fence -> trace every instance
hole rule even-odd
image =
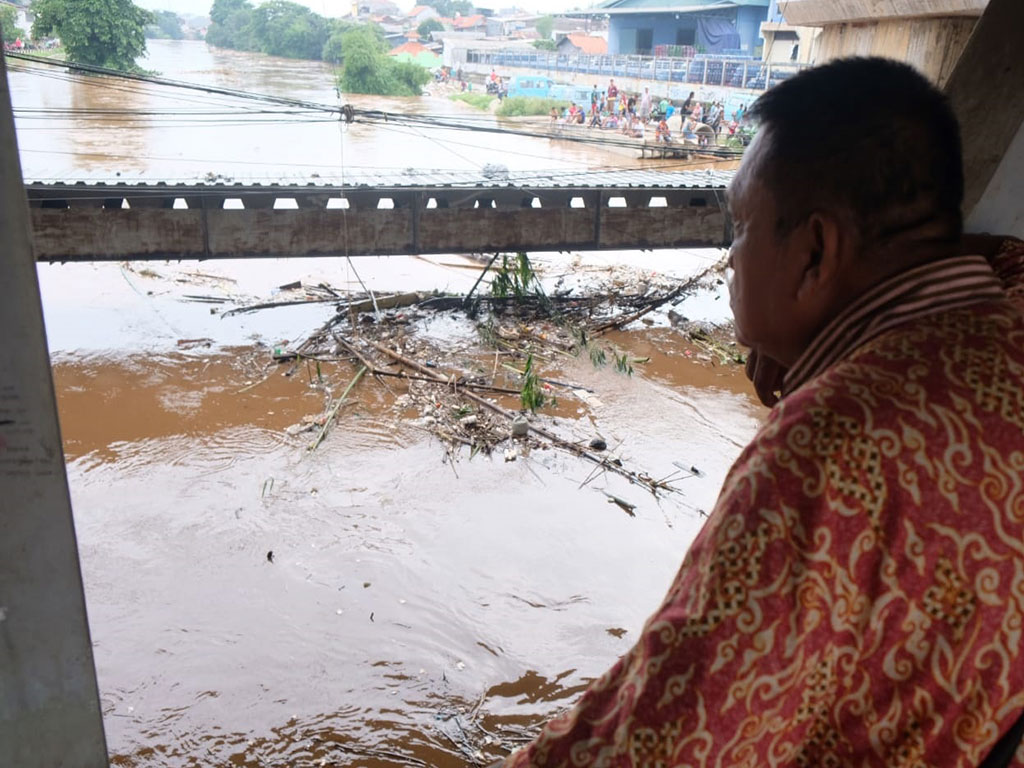
[[[587,74],[610,77],[631,78],[712,86],[720,86],[764,90],[779,83],[802,69],[804,64],[773,64],[754,59],[721,58],[707,55],[691,58],[679,58],[644,56],[569,54],[518,49],[490,50],[470,50],[466,54],[466,63],[498,67],[512,67],[571,74]]]

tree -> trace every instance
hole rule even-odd
[[[540,34],[541,38],[547,40],[551,38],[554,24],[554,20],[552,16],[546,15],[537,20],[536,25],[536,31]]]
[[[539,39],[532,42],[533,47],[539,50],[550,51],[557,51],[557,44],[552,39]]]
[[[124,70],[138,70],[135,60],[146,53],[144,28],[154,20],[151,13],[137,6],[130,0],[36,0],[32,7],[36,15],[32,30],[33,38],[55,35],[61,39],[69,61],[84,64]]]
[[[319,59],[329,34],[327,20],[303,6],[286,0],[270,0],[255,8],[251,16],[250,25],[253,39],[258,49],[264,53],[295,58]]]
[[[417,28],[417,32],[422,40],[429,40],[433,31],[443,31],[444,27],[441,22],[434,18],[430,18],[422,22]]]
[[[426,69],[411,62],[399,62],[387,55],[387,46],[369,25],[361,25],[350,29],[343,34],[341,42],[344,64],[339,84],[343,92],[384,95],[419,95],[423,87],[432,77]]]
[[[5,42],[12,42],[19,37],[24,37],[24,31],[17,27],[17,11],[11,6],[4,5],[0,7],[0,31]]]
[[[150,38],[179,40],[184,38],[184,33],[181,26],[181,20],[173,11],[159,11],[155,13],[155,23],[148,25],[145,29],[146,37]]]

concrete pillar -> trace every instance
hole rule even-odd
[[[47,347],[26,200],[16,142],[5,63],[0,56],[0,243],[0,327],[5,332],[0,348],[0,765],[22,768],[100,768],[107,765],[106,747]]]

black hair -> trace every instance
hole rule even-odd
[[[948,239],[958,239],[962,229],[961,205],[964,185],[959,124],[946,97],[921,74],[907,64],[881,58],[845,58],[803,71],[765,92],[751,107],[749,115],[768,131],[764,175],[778,206],[780,235],[789,231],[813,211],[831,207],[852,213],[866,240],[880,240],[937,217],[948,223]]]

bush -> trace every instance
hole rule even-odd
[[[483,110],[488,110],[491,104],[496,97],[490,94],[479,92],[465,92],[451,95],[450,99],[463,102],[473,107]]]
[[[553,40],[547,39],[540,39],[532,41],[532,44],[535,49],[547,51],[557,51],[557,45]]]
[[[419,96],[423,87],[432,77],[427,69],[410,62],[399,62],[387,55],[386,46],[368,26],[359,26],[346,31],[341,38],[344,65],[339,84],[342,92],[395,96]]]
[[[518,97],[514,98],[505,98],[496,113],[500,117],[511,117],[548,115],[553,107],[557,108],[560,115],[563,109],[569,107],[569,102],[564,100],[537,98]]]

